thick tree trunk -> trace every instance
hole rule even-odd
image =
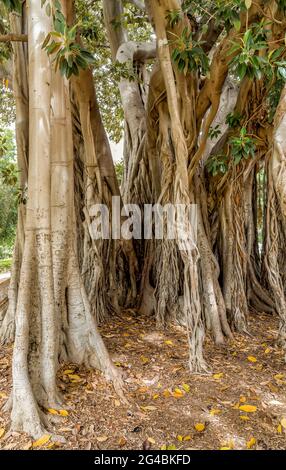
[[[51,29],[50,19],[37,2],[29,2],[28,32],[29,38],[29,127],[30,136],[29,155],[27,212],[25,228],[25,237],[16,315],[16,329],[13,360],[13,389],[10,404],[12,408],[12,428],[19,430],[23,430],[37,438],[44,433],[45,420],[39,406],[46,408],[59,408],[61,401],[56,384],[56,373],[60,358],[100,368],[119,390],[120,380],[97,330],[95,321],[91,313],[89,301],[80,275],[77,251],[76,235],[77,231],[74,204],[73,148],[69,88],[68,82],[52,71],[48,57],[41,47],[45,37]]]

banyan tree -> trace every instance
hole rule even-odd
[[[60,362],[70,361],[102,369],[121,396],[122,383],[99,334],[97,325],[127,306],[144,315],[153,315],[161,328],[175,321],[184,326],[188,335],[190,372],[207,372],[203,351],[205,334],[209,333],[218,346],[232,339],[235,331],[248,334],[248,312],[266,312],[280,317],[278,337],[283,348],[286,342],[285,253],[286,222],[285,167],[286,92],[285,1],[217,0],[151,0],[126,2],[118,0],[93,1],[89,7],[100,20],[105,44],[91,47],[76,16],[86,8],[79,0],[3,0],[10,24],[0,37],[10,47],[10,58],[0,67],[1,79],[11,75],[16,106],[16,133],[20,191],[17,233],[9,293],[9,309],[1,313],[0,334],[2,342],[14,341],[13,366],[13,390],[6,406],[11,408],[12,427],[37,436],[43,435],[46,424],[43,409],[62,407],[61,398],[55,380]],[[184,239],[94,240],[90,231],[94,204],[104,204],[111,209],[111,196],[117,196],[122,204],[175,204],[196,205],[197,224],[185,220],[183,230],[189,235]],[[100,53],[107,50],[118,80],[116,93],[124,113],[124,176],[120,185],[117,178],[107,135],[103,108],[97,97],[96,55]],[[138,19],[138,31],[128,23],[132,15]]]

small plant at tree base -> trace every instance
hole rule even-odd
[[[243,159],[247,159],[255,156],[256,149],[256,145],[255,141],[252,137],[247,134],[247,130],[244,126],[240,131],[240,135],[237,137],[232,137],[229,142],[231,149],[231,154],[235,165],[238,165]]]

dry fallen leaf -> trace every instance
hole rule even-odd
[[[153,394],[153,399],[158,399],[159,398],[159,394],[155,394],[154,396]]]
[[[66,410],[59,410],[58,413],[59,415],[65,417],[69,415],[68,411]]]
[[[282,434],[282,426],[280,423],[277,428],[277,432],[278,434]]]
[[[155,406],[149,405],[151,406],[141,406],[141,408],[145,411],[153,411],[157,410],[157,407]]]
[[[0,428],[0,439],[5,433],[5,429],[4,428]]]
[[[249,438],[251,439],[246,443],[247,448],[249,449],[253,448],[256,443],[256,439],[253,437]]]
[[[51,414],[53,415],[57,415],[58,413],[58,411],[54,409],[49,408],[47,411]]]
[[[149,436],[147,440],[152,444],[155,444],[156,442],[154,438],[150,437]]]
[[[173,346],[173,342],[170,340],[166,340],[165,343],[166,345]]]
[[[119,447],[124,447],[127,443],[127,439],[123,437],[120,438],[118,443]]]
[[[108,437],[104,435],[105,436],[100,436],[96,437],[96,440],[101,443],[102,443],[108,440]]]
[[[178,435],[177,438],[178,441],[182,442],[183,440],[183,436],[182,435]]]
[[[43,435],[42,437],[32,443],[32,447],[34,448],[42,446],[48,443],[51,437],[51,435]]]
[[[186,393],[190,392],[190,386],[187,384],[185,382],[182,386],[185,392],[188,392]]]
[[[219,409],[211,409],[210,411],[210,415],[214,416],[220,414],[222,411]]]
[[[265,354],[269,354],[271,351],[271,349],[270,348],[266,348],[264,352]]]
[[[203,432],[205,429],[205,424],[203,423],[196,423],[194,426],[197,432]]]
[[[187,435],[182,438],[184,439],[182,440],[187,441],[191,440],[191,436],[189,435]]]
[[[245,404],[247,405],[243,405],[239,406],[239,410],[249,413],[258,411],[257,410],[257,407],[253,405],[251,405]]]
[[[62,373],[65,375],[73,374],[74,370],[66,370]]]
[[[242,416],[241,414],[240,419],[246,421],[250,419],[249,416],[243,415]]]

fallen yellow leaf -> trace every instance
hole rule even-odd
[[[82,380],[81,377],[77,376],[79,375],[73,374],[68,374],[69,378],[76,381],[80,381]]]
[[[66,410],[59,410],[58,412],[60,416],[61,416],[65,417],[69,415],[68,411]]]
[[[153,397],[153,399],[158,399],[159,398],[159,394],[155,394]]]
[[[205,429],[205,424],[201,423],[196,423],[194,426],[197,432],[203,432]]]
[[[241,415],[240,418],[242,420],[246,421],[250,419],[249,417],[245,415]]]
[[[48,443],[51,437],[51,435],[43,435],[42,437],[37,440],[33,442],[32,447],[34,448],[42,446]]]
[[[254,437],[250,437],[252,438],[246,443],[248,449],[251,449],[256,443],[256,439]]]
[[[188,392],[186,393],[190,392],[190,386],[187,384],[185,382],[182,386],[185,392]]]
[[[8,397],[5,393],[1,392],[0,393],[0,398],[7,399]]]
[[[255,412],[257,411],[257,407],[253,405],[251,405],[245,404],[247,405],[243,405],[239,406],[239,408],[240,410],[248,413]]]
[[[245,396],[241,396],[240,398],[240,402],[243,403],[247,402],[246,401],[246,397]]]
[[[210,411],[210,415],[215,416],[213,415],[217,415],[221,413],[221,410],[219,409],[211,409]]]
[[[165,444],[161,446],[160,450],[167,450],[167,448],[166,444]]]
[[[182,442],[183,440],[183,436],[182,435],[178,435],[177,438],[178,441]]]
[[[213,378],[217,380],[223,377],[223,373],[217,373],[213,375]]]
[[[176,450],[176,446],[172,444],[173,445],[168,445],[166,450]]]
[[[222,447],[219,449],[223,451],[224,450],[234,450],[230,447]]]
[[[284,374],[277,374],[274,376],[275,380],[282,380],[284,378]]]
[[[49,408],[47,411],[51,414],[54,415],[58,415],[58,411],[54,409]]]
[[[170,340],[166,340],[165,343],[166,345],[173,346],[173,342]]]
[[[0,428],[0,439],[5,433],[5,429],[4,428]]]
[[[257,358],[253,356],[248,356],[248,361],[253,363],[257,362]]]
[[[163,393],[164,397],[168,398],[169,396],[170,398],[171,394],[169,390],[165,390]]]
[[[189,435],[185,435],[187,436],[184,436],[183,440],[186,441],[187,441],[191,440],[191,436]]]
[[[66,370],[62,373],[65,375],[73,374],[74,370],[67,369],[69,370]]]
[[[172,394],[174,397],[179,398],[183,397],[184,395],[183,391],[177,388],[176,388]]]
[[[156,442],[154,438],[150,437],[147,438],[147,439],[151,444],[155,444]]]
[[[141,356],[140,359],[143,365],[149,363],[150,362],[148,358],[144,356]]]
[[[269,354],[271,351],[271,349],[270,348],[266,348],[264,352],[265,354]]]
[[[282,434],[282,426],[280,423],[277,428],[277,432],[278,434]]]

